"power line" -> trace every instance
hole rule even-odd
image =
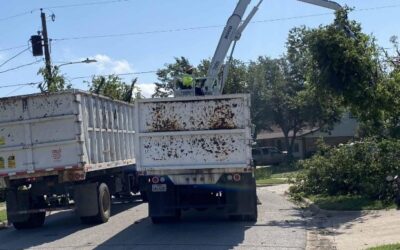
[[[132,1],[130,0],[110,0],[108,1],[98,1],[85,3],[73,4],[66,5],[50,6],[42,8],[44,9],[60,9],[64,8],[81,7],[86,6],[101,5],[114,3],[125,2]]]
[[[209,26],[202,26],[185,28],[181,28],[160,30],[137,32],[120,33],[114,34],[107,34],[86,36],[70,37],[51,39],[54,42],[58,41],[77,40],[104,38],[122,37],[126,36],[145,35],[164,33],[180,32],[206,29],[219,28],[224,27],[224,25],[211,25]],[[282,18],[268,19],[250,22],[253,23],[264,23],[273,22],[284,21],[314,17],[330,15],[333,13],[327,12],[325,13],[297,16]],[[92,2],[88,3],[64,5],[45,7],[48,9],[76,7],[79,6],[86,6],[100,4],[106,4],[120,2],[129,1],[131,0],[111,0],[113,1]],[[354,12],[377,10],[398,7],[400,6],[400,4],[393,5],[379,6],[375,7],[358,9],[354,10]],[[13,47],[0,50],[0,52],[24,47],[27,45],[22,45]],[[30,12],[39,10],[40,9],[35,9]],[[25,12],[23,13],[29,13]]]
[[[29,83],[24,83],[16,84],[0,85],[0,88],[4,88],[17,87],[22,86],[37,85],[43,82],[31,82]]]
[[[27,15],[33,13],[33,9],[32,11],[27,11],[10,16],[1,18],[0,17],[0,22],[15,18]]]
[[[78,40],[87,39],[106,38],[121,37],[128,36],[143,35],[152,34],[167,33],[178,32],[195,30],[206,29],[217,28],[224,27],[224,25],[213,25],[211,26],[201,26],[197,27],[181,28],[174,29],[160,30],[149,31],[124,33],[114,34],[97,35],[89,36],[72,37],[66,38],[61,38],[51,39],[54,41]]]
[[[153,70],[151,71],[133,72],[117,74],[99,75],[93,75],[83,76],[73,77],[69,79],[71,81],[81,79],[91,78],[97,76],[101,76],[105,77],[112,76],[120,76],[137,75],[146,74],[150,74],[158,72],[157,70]]]
[[[29,46],[25,44],[26,45],[21,45],[13,47],[6,48],[4,49],[0,49],[0,52],[5,51],[13,50],[16,49],[21,48]]]
[[[23,50],[10,58],[5,61],[1,64],[0,63],[0,67],[4,66],[5,64],[14,59],[25,52],[29,50],[29,48],[27,48]]]
[[[105,34],[85,36],[68,37],[52,39],[54,41],[80,40],[90,39],[107,38],[111,38],[128,36],[145,35],[165,33],[181,32],[188,31],[200,30],[204,29],[221,28],[226,26],[224,25],[212,25],[208,26],[200,26],[194,27],[180,28],[160,30],[147,31],[137,32],[119,33],[113,34]],[[328,15],[332,15],[332,12],[326,12],[324,13],[307,15],[303,15],[290,17],[279,18],[254,21],[250,22],[251,24],[260,23],[269,23],[273,22],[284,21],[314,17],[324,16]],[[393,5],[379,6],[375,7],[358,9],[354,10],[354,12],[368,11],[398,7],[400,7],[400,4]]]
[[[7,97],[8,97],[15,92],[23,88],[27,87],[27,85],[22,86],[18,87],[5,95]]]
[[[92,2],[73,4],[63,5],[59,5],[43,7],[42,9],[60,9],[65,8],[80,7],[97,5],[101,5],[114,3],[132,1],[130,0],[107,0],[103,1]],[[19,17],[31,14],[35,12],[40,11],[40,8],[36,8],[29,11],[22,12],[17,14],[6,17],[0,18],[0,22],[5,21]]]
[[[12,68],[2,71],[0,71],[0,75],[2,73],[4,73],[15,70],[25,67],[36,64],[42,61],[42,59],[38,59],[40,60],[37,60],[33,62],[26,64],[25,64]]]

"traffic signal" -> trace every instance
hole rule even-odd
[[[33,56],[43,56],[43,52],[42,37],[39,35],[33,35],[32,37],[31,35],[31,40],[32,50]]]

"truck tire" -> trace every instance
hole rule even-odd
[[[244,221],[255,222],[257,222],[258,216],[257,201],[253,210],[253,213],[249,215],[245,215],[243,218]]]
[[[27,229],[31,229],[41,227],[44,225],[46,214],[46,212],[40,212],[36,213],[32,213],[28,215],[25,220],[17,221],[19,222],[14,222],[12,223],[15,229],[20,230]],[[29,204],[28,205],[29,209],[36,209],[45,207],[45,200],[43,196],[40,196],[36,197],[36,200],[30,199],[28,200]]]
[[[46,212],[41,212],[39,213],[29,214],[29,216],[27,220],[22,222],[13,222],[13,225],[15,229],[20,230],[27,229],[31,229],[35,228],[42,227],[45,221]]]
[[[148,200],[147,193],[144,191],[140,191],[140,197],[141,195],[142,202],[148,202]]]
[[[94,216],[82,217],[80,218],[82,223],[87,224],[97,224],[104,223],[108,221],[111,215],[111,197],[110,192],[108,187],[105,183],[101,183],[98,187],[97,193],[98,195],[98,214]]]

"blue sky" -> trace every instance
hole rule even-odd
[[[0,16],[0,65],[6,60],[24,49],[3,50],[12,47],[28,44],[28,39],[40,29],[40,11],[29,12],[31,10],[46,7],[45,12],[49,15],[53,13],[57,16],[55,22],[48,21],[49,37],[55,40],[52,44],[52,59],[55,65],[67,62],[73,62],[88,58],[96,58],[99,63],[68,65],[60,67],[62,73],[69,79],[97,74],[104,74],[151,71],[159,69],[166,63],[173,62],[174,56],[185,56],[194,64],[199,63],[201,59],[210,58],[213,54],[224,25],[236,5],[237,0],[131,0],[107,3],[103,0],[15,0],[2,2]],[[292,0],[265,0],[254,19],[255,23],[251,24],[245,31],[235,51],[235,57],[246,61],[255,59],[259,56],[276,57],[284,53],[287,34],[292,27],[303,25],[314,27],[331,22],[334,17],[330,10]],[[398,16],[400,9],[400,0],[338,0],[339,4],[346,4],[357,9],[350,16],[361,23],[365,32],[376,36],[380,45],[389,48],[389,38],[393,35],[400,35],[400,20]],[[0,74],[0,86],[41,81],[41,77],[36,74],[43,62]],[[131,35],[119,37],[70,40],[56,40],[58,39],[87,36],[174,30],[182,28],[200,27],[217,26],[219,27],[181,31]],[[33,62],[39,58],[34,58],[28,51],[0,68],[0,72],[21,65]],[[24,94],[38,91],[35,86],[25,86],[21,87],[0,88],[0,96]],[[152,82],[156,80],[155,73],[137,75],[144,94],[149,95],[153,88]],[[87,89],[84,79],[71,80],[74,88]],[[96,2],[102,4],[63,8],[53,6],[89,3]],[[13,18],[3,19],[24,12],[29,13]],[[128,81],[135,76],[129,76],[124,78]],[[306,17],[303,16],[325,14],[320,16]],[[288,20],[271,20],[298,17]],[[258,0],[253,0],[252,5],[256,4]]]

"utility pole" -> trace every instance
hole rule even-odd
[[[52,73],[51,62],[49,46],[49,42],[48,37],[46,20],[46,16],[42,9],[40,9],[41,11],[42,30],[43,40],[44,51],[45,57],[46,69],[48,76],[48,85],[50,86],[47,86],[48,90],[50,89],[52,82]]]

